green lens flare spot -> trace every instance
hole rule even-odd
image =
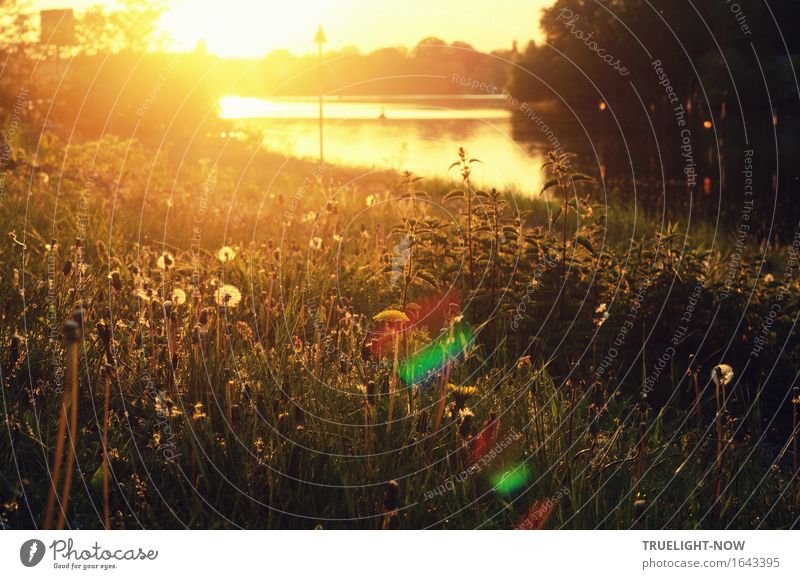
[[[439,337],[412,356],[402,361],[398,370],[399,377],[407,384],[413,384],[424,380],[432,373],[440,370],[464,355],[474,340],[474,336],[471,328],[467,322],[455,325],[452,332]]]
[[[495,491],[504,496],[510,495],[518,491],[526,486],[531,477],[531,471],[527,465],[522,464],[492,476],[490,480]]]

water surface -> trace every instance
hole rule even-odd
[[[420,96],[399,98],[326,98],[324,104],[324,141],[325,161],[336,164],[381,169],[407,170],[424,177],[458,176],[449,167],[455,161],[458,147],[465,146],[473,157],[483,162],[474,166],[474,181],[479,186],[494,186],[522,193],[538,193],[545,179],[541,169],[545,152],[553,147],[541,130],[520,135],[518,114],[501,98],[465,96],[455,97]],[[304,158],[319,158],[318,99],[301,97],[265,99],[230,96],[220,101],[220,117],[261,133],[265,148]]]

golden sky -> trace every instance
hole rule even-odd
[[[210,52],[225,56],[261,56],[273,50],[282,48],[298,54],[315,51],[312,39],[318,25],[322,23],[329,41],[327,49],[340,49],[347,46],[354,46],[365,52],[384,46],[413,46],[424,37],[436,36],[447,41],[462,40],[484,51],[510,47],[512,39],[518,39],[520,47],[539,35],[538,23],[542,7],[552,4],[552,0],[172,0],[172,6],[163,17],[161,24],[176,50],[190,50],[202,39]],[[33,0],[33,8],[72,8],[78,11],[94,4],[114,5],[112,0]]]

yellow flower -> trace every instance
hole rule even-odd
[[[455,398],[459,398],[465,400],[477,392],[477,388],[472,386],[456,385],[448,382],[447,388],[454,396]]]
[[[218,306],[232,307],[236,307],[241,300],[241,293],[235,286],[225,284],[215,290],[215,300]]]
[[[410,320],[406,314],[399,310],[387,309],[374,316],[373,321],[381,323],[385,322],[390,323],[409,323]]]
[[[228,246],[223,246],[217,253],[217,257],[221,262],[226,263],[232,261],[236,256],[236,252],[232,247]]]

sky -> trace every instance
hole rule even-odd
[[[172,0],[172,5],[162,19],[161,27],[171,39],[172,48],[178,50],[192,50],[200,39],[204,41],[209,52],[223,56],[258,57],[277,49],[286,49],[298,55],[317,50],[312,41],[318,25],[322,25],[328,39],[327,49],[336,50],[352,45],[364,52],[387,46],[413,46],[424,37],[435,36],[449,42],[460,39],[483,51],[509,47],[515,38],[523,48],[531,39],[539,38],[540,9],[554,2],[551,0]],[[73,8],[78,12],[93,4],[113,5],[113,0],[33,0],[34,9]]]

